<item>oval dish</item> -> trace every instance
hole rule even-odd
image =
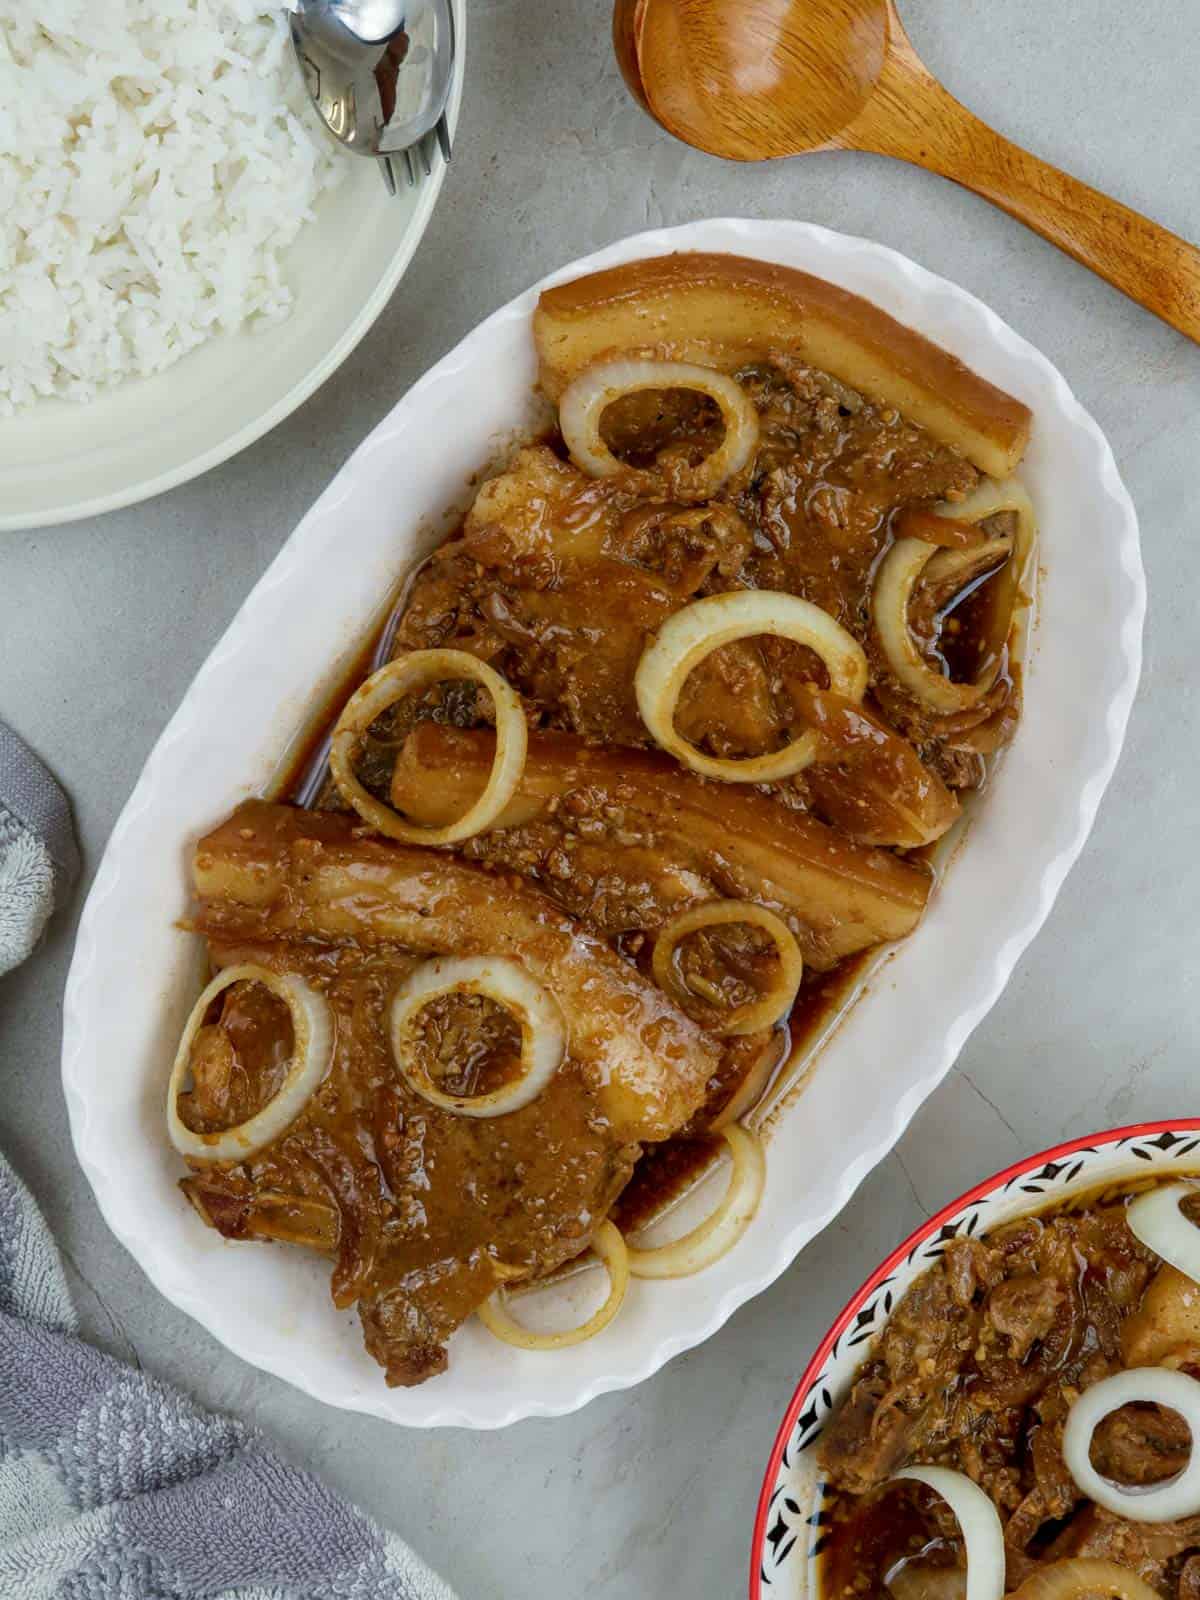
[[[554,274],[549,283],[645,256],[685,249],[729,251],[795,266],[842,284],[938,342],[1034,409],[1035,435],[1022,472],[1040,512],[1044,576],[1026,662],[1025,715],[1017,737],[972,814],[967,838],[921,926],[880,971],[820,1055],[800,1097],[775,1123],[762,1210],[741,1245],[705,1274],[677,1282],[636,1284],[618,1321],[585,1346],[552,1354],[517,1353],[470,1324],[453,1340],[450,1371],[414,1390],[386,1390],[361,1345],[355,1316],[331,1309],[322,1263],[229,1244],[199,1225],[175,1184],[182,1169],[162,1130],[162,1098],[179,1029],[198,990],[199,943],[173,926],[187,908],[186,852],[237,801],[265,788],[295,734],[339,681],[404,566],[438,542],[473,478],[535,420],[530,322],[539,284],[487,319],[406,394],[350,460],[297,528],[204,665],[156,747],[111,837],[82,920],[66,998],[63,1071],[75,1147],[107,1221],[161,1291],[240,1356],[330,1403],[412,1425],[498,1427],[527,1416],[569,1413],[599,1394],[635,1384],[718,1329],[735,1309],[768,1285],[841,1209],[869,1170],[886,1154],[999,994],[1084,843],[1118,756],[1139,673],[1145,595],[1135,514],[1103,436],[1051,364],[973,297],[886,248],[800,223],[714,220],[629,238]],[[139,1004],[111,1004],[137,970]]]

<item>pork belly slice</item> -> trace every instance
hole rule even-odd
[[[535,710],[578,734],[607,743],[638,746],[649,740],[635,700],[634,677],[645,646],[670,615],[690,600],[721,555],[731,514],[727,507],[691,508],[643,502],[619,478],[594,481],[541,445],[523,448],[505,471],[482,486],[464,522],[462,538],[436,551],[415,577],[396,639],[396,655],[409,648],[463,648],[496,666]],[[689,678],[677,717],[681,733],[696,744],[708,738],[721,753],[750,755],[772,748],[788,721],[787,706],[775,703],[762,650],[750,641],[737,641],[699,663]],[[648,512],[669,522],[673,515],[712,515],[716,526],[696,539],[711,546],[711,561],[692,562],[690,581],[682,582],[630,559],[630,530],[645,523]]]
[[[624,264],[544,290],[533,318],[541,387],[556,402],[569,382],[590,363],[620,355],[694,361],[730,372],[763,358],[790,357],[830,373],[882,406],[894,407],[993,477],[1007,477],[1024,454],[1033,420],[1028,408],[963,365],[957,358],[860,297],[815,276],[776,264],[724,253],[684,252]]]
[[[250,800],[197,845],[193,873],[200,908],[194,926],[212,938],[227,940],[318,939],[334,944],[380,942],[399,946],[416,957],[495,954],[514,958],[557,997],[569,1022],[571,1051],[595,1078],[602,1109],[614,1131],[629,1140],[661,1140],[681,1126],[702,1101],[705,1082],[715,1066],[719,1048],[652,985],[545,897],[518,880],[498,878],[449,855],[396,844],[368,834],[354,818]]]
[[[449,1336],[502,1281],[545,1274],[581,1251],[631,1174],[641,1147],[614,1134],[602,1113],[596,1083],[578,1059],[570,1055],[538,1100],[507,1117],[480,1121],[450,1115],[413,1094],[395,1070],[387,1041],[386,1010],[394,987],[417,965],[412,955],[390,946],[331,946],[314,941],[235,945],[213,940],[210,951],[218,967],[247,962],[300,974],[325,994],[336,1022],[330,1075],[304,1112],[279,1140],[237,1166],[199,1168],[181,1186],[201,1217],[229,1239],[276,1239],[332,1258],[331,1298],[340,1309],[357,1305],[366,1344],[393,1384],[414,1384],[445,1369]]]
[[[345,817],[250,801],[198,844],[193,868],[199,906],[194,925],[207,936],[214,965],[250,962],[299,974],[325,994],[336,1022],[329,1077],[283,1136],[243,1164],[197,1170],[182,1185],[200,1215],[229,1238],[280,1238],[333,1256],[333,1300],[342,1307],[357,1303],[368,1349],[394,1384],[418,1383],[444,1369],[449,1334],[504,1280],[542,1276],[582,1251],[629,1178],[644,1142],[665,1139],[695,1115],[722,1063],[721,1048],[607,946],[522,881],[495,877],[454,858],[379,841]],[[560,1001],[568,1024],[567,1056],[546,1089],[525,1108],[490,1120],[455,1116],[415,1095],[395,1068],[388,1039],[387,1012],[395,988],[423,958],[449,953],[499,953],[521,961]]]
[[[850,841],[819,821],[747,786],[712,783],[681,770],[673,760],[657,752],[594,747],[573,735],[547,732],[530,735],[528,761],[518,790],[495,831],[479,836],[466,847],[474,858],[537,880],[551,896],[608,937],[632,931],[655,933],[678,909],[715,897],[751,898],[780,911],[794,930],[807,964],[824,971],[848,955],[910,934],[922,914],[933,882],[926,867]],[[494,735],[422,723],[412,730],[396,761],[391,802],[416,820],[431,826],[457,817],[482,789],[494,747]]]
[[[507,470],[483,485],[463,525],[462,537],[434,553],[415,575],[395,643],[395,655],[411,648],[459,647],[493,664],[521,694],[534,718],[600,743],[643,748],[652,744],[637,705],[634,684],[642,653],[665,621],[707,586],[752,574],[755,585],[803,593],[852,627],[860,590],[870,592],[866,570],[852,580],[847,552],[799,531],[782,568],[749,553],[756,535],[727,505],[688,508],[635,499],[621,478],[591,480],[542,445],[522,449]],[[764,637],[730,642],[695,665],[681,691],[674,722],[684,739],[726,758],[753,756],[775,749],[813,721],[811,698],[823,672],[813,653],[789,640]],[[810,772],[811,791],[827,821],[867,843],[912,847],[926,842],[952,822],[956,803],[906,740],[874,719],[874,751],[862,737],[835,757]],[[813,560],[819,572],[839,571],[844,589],[814,582]],[[874,561],[879,537],[873,532],[863,562]],[[845,753],[854,756],[852,773],[839,765]],[[858,707],[859,722],[873,720]]]

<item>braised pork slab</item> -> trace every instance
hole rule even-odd
[[[335,1254],[333,1293],[337,1305],[359,1305],[368,1347],[396,1384],[419,1381],[445,1366],[444,1339],[502,1282],[545,1273],[580,1252],[628,1179],[643,1141],[662,1141],[693,1116],[719,1063],[719,1047],[589,931],[519,880],[493,877],[466,863],[372,838],[345,817],[251,801],[200,842],[195,852],[196,929],[207,937],[217,967],[247,962],[301,974],[329,1000],[336,1027],[330,1073],[283,1138],[238,1166],[199,1173],[184,1182],[194,1205],[228,1237],[286,1237]],[[448,952],[500,952],[518,959],[559,995],[571,1020],[567,1058],[537,1101],[500,1119],[473,1120],[440,1109],[414,1093],[394,1070],[384,1016],[397,982],[425,959]],[[231,1122],[238,1111],[206,1077],[199,1053],[192,1064],[211,1107]]]

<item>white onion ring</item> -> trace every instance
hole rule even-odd
[[[1179,1183],[1158,1187],[1132,1200],[1126,1211],[1126,1221],[1131,1233],[1164,1261],[1196,1283],[1200,1285],[1200,1229],[1184,1215],[1180,1208],[1183,1200],[1200,1193],[1194,1185]]]
[[[872,597],[872,615],[888,665],[899,683],[924,704],[944,715],[969,709],[979,704],[993,687],[1000,664],[999,660],[974,683],[958,683],[930,666],[916,644],[908,624],[909,607],[919,579],[935,556],[947,554],[943,548],[919,539],[903,538],[893,543],[876,576]]]
[[[693,1275],[719,1260],[738,1242],[751,1223],[759,1205],[765,1183],[766,1167],[762,1143],[756,1134],[734,1123],[720,1130],[732,1156],[732,1169],[727,1190],[714,1212],[699,1225],[674,1241],[652,1249],[627,1248],[629,1273],[638,1278],[674,1279]]]
[[[1114,1596],[1121,1600],[1161,1600],[1160,1594],[1135,1572],[1112,1561],[1093,1557],[1074,1557],[1055,1561],[1032,1573],[1010,1596],[1008,1600],[1079,1600],[1083,1596]]]
[[[652,974],[659,987],[687,1012],[690,993],[679,982],[671,961],[676,948],[683,939],[704,927],[735,924],[749,925],[765,932],[773,939],[780,958],[780,976],[772,989],[756,1001],[735,1008],[726,1021],[706,1026],[708,1031],[720,1037],[744,1035],[774,1026],[791,1010],[803,973],[803,959],[795,937],[778,915],[755,902],[742,900],[719,900],[688,908],[671,918],[657,935],[652,957]]]
[[[725,781],[759,783],[784,778],[802,770],[816,758],[820,747],[816,731],[806,732],[778,753],[742,759],[722,759],[705,755],[678,734],[673,723],[678,699],[687,676],[705,657],[725,644],[766,633],[793,640],[815,651],[827,667],[831,691],[857,703],[862,701],[869,678],[865,654],[853,636],[825,611],[800,597],[779,591],[745,590],[709,596],[687,605],[668,618],[641,657],[634,679],[640,716],[657,743],[693,771]]]
[[[997,480],[985,478],[967,498],[960,502],[943,502],[934,508],[934,513],[953,521],[966,522],[978,525],[995,515],[1010,512],[1015,514],[1017,524],[1016,533],[1015,570],[1018,581],[1023,580],[1027,565],[1037,541],[1037,522],[1033,504],[1023,484],[1016,478]]]
[[[900,538],[891,547],[877,571],[872,594],[872,616],[882,648],[896,680],[925,705],[940,713],[951,714],[975,708],[994,687],[1000,664],[999,660],[974,683],[958,683],[934,669],[919,650],[908,626],[908,611],[916,585],[933,557],[957,557],[960,553],[920,539]],[[1016,513],[1017,533],[1009,559],[1019,584],[1036,539],[1036,526],[1032,505],[1022,485],[1014,479],[999,484],[988,480],[962,503],[944,503],[934,511],[954,521],[978,523],[1003,512]],[[967,549],[964,556],[979,555]]]
[[[327,1071],[332,1051],[333,1028],[326,998],[295,974],[279,974],[251,963],[224,968],[206,987],[189,1014],[183,1030],[168,1085],[166,1115],[169,1136],[176,1150],[188,1159],[206,1163],[243,1161],[279,1137],[303,1110]],[[293,1055],[283,1084],[267,1105],[242,1124],[213,1134],[198,1133],[187,1127],[179,1115],[177,1102],[188,1070],[192,1045],[213,1000],[233,984],[244,981],[261,983],[287,1005],[293,1025]]]
[[[1193,1516],[1200,1511],[1200,1383],[1183,1372],[1159,1367],[1130,1368],[1103,1380],[1084,1391],[1071,1407],[1063,1433],[1063,1459],[1081,1492],[1103,1508],[1132,1521],[1154,1524]],[[1146,1486],[1124,1487],[1102,1476],[1091,1464],[1090,1449],[1094,1430],[1106,1416],[1128,1403],[1156,1403],[1180,1414],[1190,1429],[1192,1445],[1188,1463],[1180,1473],[1164,1483]]]
[[[894,1473],[891,1481],[910,1480],[922,1483],[932,1489],[947,1503],[957,1519],[963,1538],[967,1561],[966,1600],[1003,1600],[1006,1566],[1003,1531],[997,1509],[986,1493],[963,1473],[951,1469],[932,1466],[911,1466]]]
[[[543,1351],[561,1349],[580,1344],[602,1331],[614,1318],[622,1305],[628,1288],[629,1273],[625,1241],[614,1224],[607,1220],[601,1223],[592,1241],[592,1249],[607,1269],[610,1281],[610,1291],[603,1305],[580,1327],[559,1333],[537,1334],[521,1326],[507,1311],[505,1292],[497,1290],[477,1310],[478,1317],[494,1336],[511,1345],[531,1351]]]
[[[385,665],[363,683],[343,708],[331,739],[330,768],[339,791],[365,821],[382,834],[411,844],[436,845],[452,843],[485,831],[506,808],[520,781],[527,755],[527,725],[520,698],[499,673],[467,652],[449,649],[413,651]],[[356,776],[352,762],[371,723],[384,711],[411,692],[448,680],[471,679],[486,688],[492,698],[496,722],[496,742],[492,768],[484,791],[461,818],[442,827],[427,827],[408,822],[396,810],[373,797]]]
[[[517,962],[501,956],[462,958],[438,958],[423,963],[397,988],[390,1006],[389,1033],[394,1060],[410,1088],[428,1102],[450,1112],[474,1118],[490,1118],[513,1112],[530,1103],[545,1087],[560,1065],[566,1050],[566,1027],[557,1001]],[[516,1015],[522,1034],[522,1075],[488,1094],[473,1096],[451,1096],[437,1089],[420,1069],[405,1034],[418,1013],[435,998],[454,992],[485,995]]]
[[[623,395],[651,390],[683,389],[701,392],[716,401],[725,421],[725,436],[719,446],[694,469],[694,491],[710,496],[732,475],[743,468],[753,455],[759,440],[759,421],[753,402],[734,379],[710,368],[681,362],[617,359],[589,365],[568,385],[559,402],[559,426],[575,464],[597,479],[628,470],[604,443],[599,427],[606,408]]]

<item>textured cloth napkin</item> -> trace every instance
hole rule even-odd
[[[276,1457],[256,1432],[236,1421],[204,1412],[180,1394],[88,1345],[77,1336],[77,1320],[56,1248],[30,1194],[0,1156],[0,1600],[455,1600],[451,1592],[401,1541],[383,1531],[311,1475]],[[0,723],[0,973],[28,955],[52,909],[55,893],[65,893],[79,865],[67,802],[51,776],[16,737]]]
[[[78,873],[79,860],[68,803],[58,783],[23,741],[0,721],[0,976],[25,959],[42,933],[57,897],[61,904]]]
[[[454,1600],[450,1590],[397,1538],[386,1534],[309,1473],[295,1469],[266,1448],[258,1434],[236,1421],[206,1413],[163,1384],[127,1367],[77,1338],[75,1315],[53,1241],[27,1190],[0,1157],[0,1597],[11,1600],[304,1600]]]

